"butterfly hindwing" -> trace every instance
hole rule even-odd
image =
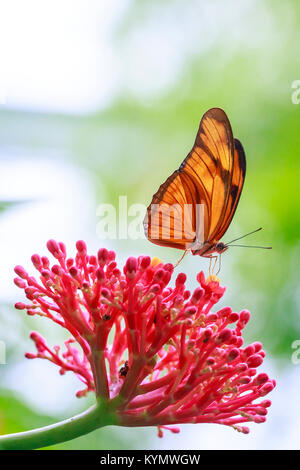
[[[244,182],[246,169],[246,160],[244,150],[241,143],[238,139],[234,139],[234,153],[233,162],[234,160],[230,189],[228,197],[226,206],[224,208],[224,215],[220,224],[218,231],[213,236],[218,240],[220,240],[226,231],[232,219],[238,204]]]
[[[182,177],[178,169],[160,186],[160,188],[154,196],[151,203],[148,207],[146,216],[144,222],[145,235],[154,243],[159,245],[182,249],[186,249],[187,245],[192,243],[196,235],[196,224],[193,220],[193,206],[194,202],[191,198],[191,194],[188,185],[184,184]],[[183,208],[187,208],[189,204],[190,211],[185,210],[185,220],[183,217]]]

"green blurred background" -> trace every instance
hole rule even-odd
[[[298,424],[300,416],[297,393],[300,386],[300,366],[292,363],[292,342],[300,338],[299,297],[299,261],[300,106],[292,101],[294,81],[300,80],[300,3],[296,1],[220,1],[178,0],[34,1],[18,2],[14,0],[1,6],[3,48],[0,72],[0,261],[1,340],[6,344],[6,364],[1,364],[0,433],[21,431],[66,417],[88,406],[93,398],[76,400],[77,380],[68,376],[60,377],[55,367],[41,361],[27,361],[22,355],[33,347],[28,337],[32,329],[40,331],[53,344],[63,341],[64,333],[45,320],[28,317],[12,308],[15,301],[22,300],[22,293],[12,284],[14,264],[21,264],[29,268],[31,253],[45,254],[45,243],[50,238],[62,239],[73,253],[75,240],[85,238],[91,252],[103,245],[115,249],[120,263],[130,254],[146,253],[169,262],[175,262],[181,254],[175,250],[157,247],[145,240],[101,240],[97,231],[97,207],[102,203],[118,204],[119,195],[128,195],[128,204],[139,203],[147,205],[160,184],[177,168],[192,146],[201,116],[209,107],[222,107],[229,116],[235,134],[243,143],[247,159],[246,181],[238,209],[224,242],[261,226],[265,229],[248,239],[249,244],[273,245],[273,251],[233,249],[223,255],[221,281],[228,288],[222,304],[230,304],[235,311],[247,307],[253,314],[246,331],[246,341],[261,340],[268,355],[263,367],[279,383],[272,395],[273,404],[266,424],[251,426],[250,436],[239,435],[232,430],[214,425],[182,426],[181,435],[168,434],[158,440],[155,428],[141,430],[109,428],[56,447],[70,449],[158,448],[205,449],[299,448]],[[195,286],[195,275],[201,269],[207,270],[206,260],[191,256],[185,258],[179,268],[188,273],[190,286]]]

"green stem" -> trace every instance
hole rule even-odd
[[[116,418],[112,411],[109,411],[107,402],[100,402],[82,413],[58,423],[29,431],[11,434],[0,436],[0,450],[24,450],[35,449],[48,446],[73,439],[91,432],[101,427],[116,424]]]

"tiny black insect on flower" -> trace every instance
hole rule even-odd
[[[125,361],[125,362],[124,366],[121,367],[119,371],[120,376],[122,377],[126,377],[127,374],[129,370],[128,361]]]
[[[104,321],[109,321],[111,319],[111,315],[107,314],[104,314],[102,318]]]

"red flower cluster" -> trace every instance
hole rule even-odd
[[[264,422],[270,400],[255,401],[271,392],[276,383],[264,373],[257,374],[256,369],[262,364],[265,354],[260,343],[256,342],[243,348],[242,330],[250,319],[250,313],[245,310],[236,314],[229,306],[212,313],[212,308],[224,294],[225,288],[220,286],[218,280],[211,277],[206,281],[202,271],[197,276],[199,286],[192,293],[185,288],[186,276],[183,272],[177,275],[174,288],[169,286],[174,266],[146,256],[128,259],[122,272],[118,269],[114,252],[101,248],[96,256],[88,256],[85,242],[78,240],[75,260],[67,257],[64,244],[50,240],[46,245],[58,263],[50,267],[48,257],[32,256],[33,265],[39,272],[39,281],[29,275],[20,265],[15,268],[17,286],[24,289],[29,303],[16,303],[16,309],[26,309],[28,314],[45,316],[68,330],[73,338],[65,342],[65,351],[61,353],[59,345],[49,348],[43,338],[35,331],[30,335],[36,346],[37,354],[27,353],[26,357],[47,359],[59,366],[61,375],[68,371],[73,371],[85,385],[85,389],[77,392],[77,396],[85,395],[89,391],[95,391],[96,395],[105,400],[116,414],[118,424],[126,426],[158,426],[162,436],[162,429],[177,423],[217,423],[231,426],[243,433],[248,433],[249,429],[238,424],[253,421],[257,423]],[[178,432],[178,428],[170,428],[174,432]]]

